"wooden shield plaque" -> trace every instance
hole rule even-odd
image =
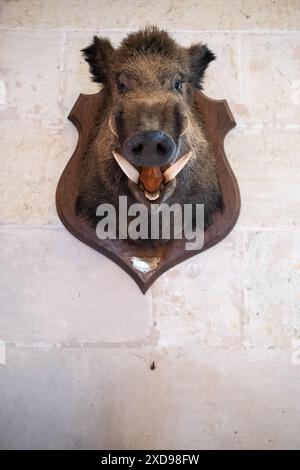
[[[101,92],[90,95],[80,95],[68,117],[77,128],[79,135],[77,146],[59,181],[56,194],[56,205],[59,216],[63,224],[75,237],[109,258],[120,266],[133,278],[144,293],[159,276],[177,264],[211,247],[223,239],[233,228],[238,218],[240,209],[240,195],[236,179],[228,163],[224,150],[224,137],[236,125],[226,100],[219,101],[210,99],[199,91],[195,92],[194,97],[199,113],[199,119],[204,127],[208,141],[210,142],[216,163],[216,168],[223,197],[224,207],[222,213],[216,213],[213,222],[205,232],[204,237],[204,244],[201,250],[188,252],[185,248],[186,238],[171,240],[167,243],[154,247],[145,247],[131,243],[126,240],[112,239],[101,240],[97,237],[96,232],[84,219],[76,214],[75,205],[78,194],[82,159],[98,114],[101,109]]]

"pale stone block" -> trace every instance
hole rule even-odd
[[[63,344],[72,346],[99,344],[110,342],[109,344],[134,342],[143,344],[152,340],[152,318],[149,301],[149,295],[144,296],[133,280],[113,262],[76,239],[63,229],[51,228],[32,229],[8,227],[1,227],[1,292],[0,339],[9,342],[28,345],[35,344]]]
[[[0,164],[1,180],[0,184],[1,194],[0,219],[2,223],[59,223],[55,205],[55,192],[60,175],[72,154],[77,142],[77,133],[71,123],[57,130],[56,125],[52,128],[37,121],[27,122],[4,123],[0,128]]]
[[[293,33],[289,34],[249,34],[241,35],[241,70],[240,79],[242,94],[242,102],[233,107],[233,111],[238,112],[240,123],[249,124],[268,123],[274,127],[295,126],[299,128],[300,108],[300,33]]]
[[[243,263],[243,238],[241,233],[235,232],[215,247],[186,261],[164,274],[162,278],[152,287],[153,299],[154,317],[160,332],[159,344],[163,346],[183,345],[196,351],[208,349],[235,349],[241,346],[241,318],[243,314],[243,281],[241,277],[241,270]]]
[[[2,4],[2,25],[6,27],[73,28],[77,29],[114,28],[135,28],[149,24],[157,24],[163,27],[176,29],[217,30],[233,30],[298,29],[300,24],[298,0],[279,1],[269,0],[256,0],[252,2],[245,2],[245,0],[218,0],[213,2],[206,0],[199,2],[192,0],[156,0],[149,2],[138,0],[119,0],[109,2],[105,0],[65,0],[63,6],[59,0],[53,0],[46,2],[39,0],[23,0],[19,2],[7,1]]]
[[[225,151],[235,174],[241,190],[241,215],[237,225],[241,228],[295,228],[300,226],[300,203],[299,199],[300,177],[300,163],[299,159],[300,149],[300,135],[298,129],[273,129],[267,126],[261,127],[244,129],[239,127],[230,132],[225,141]]]
[[[290,354],[271,351],[262,353],[221,352],[198,356],[185,354],[179,349],[165,351],[146,349],[70,349],[16,348],[8,347],[6,365],[0,367],[1,418],[0,437],[0,449],[119,449],[127,450],[142,449],[300,449],[299,429],[300,423],[299,403],[300,367],[292,364]],[[155,361],[155,370],[150,369],[151,361]]]
[[[278,232],[266,231],[266,232],[247,233],[246,248],[245,269],[244,274],[246,290],[245,291],[244,344],[248,347],[257,349],[261,347],[285,349],[293,348],[293,342],[300,338],[300,233],[292,232]]]
[[[61,120],[60,97],[63,87],[63,54],[64,34],[60,31],[52,31],[42,32],[34,31],[30,32],[24,31],[0,31],[1,43],[1,64],[0,69],[1,79],[5,84],[5,96],[0,105],[0,120],[11,121],[22,120],[27,122],[36,120],[57,123]]]

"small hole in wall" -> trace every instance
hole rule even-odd
[[[156,366],[154,360],[150,366],[150,368],[152,371],[156,369]]]

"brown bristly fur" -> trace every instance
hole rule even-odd
[[[192,149],[192,158],[177,176],[172,195],[166,202],[170,205],[176,202],[182,204],[205,204],[205,226],[210,225],[214,212],[222,209],[222,197],[211,151],[193,102],[193,89],[201,88],[205,70],[210,61],[216,57],[205,45],[198,44],[185,48],[176,43],[167,32],[151,27],[129,35],[124,39],[119,48],[115,49],[108,39],[95,37],[91,45],[82,51],[89,64],[93,79],[103,85],[102,100],[98,123],[93,132],[82,166],[80,192],[77,202],[77,212],[93,225],[97,223],[96,210],[99,204],[107,202],[117,206],[119,195],[127,195],[129,204],[136,202],[135,194],[131,191],[127,178],[116,162],[112,154],[114,148],[120,148],[125,138],[132,133],[148,128],[159,128],[173,137],[179,148],[178,159],[186,149]],[[109,127],[109,118],[111,118],[119,136],[119,143]],[[174,90],[174,81],[180,79],[183,86],[181,92]],[[187,116],[189,121],[189,127],[184,136],[180,137]],[[126,91],[118,89],[120,80]]]

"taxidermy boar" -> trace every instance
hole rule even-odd
[[[128,204],[142,203],[149,208],[153,204],[204,204],[204,223],[205,229],[211,224],[213,214],[217,211],[222,211],[223,202],[213,157],[193,100],[194,89],[202,89],[202,83],[205,71],[208,65],[215,57],[205,44],[195,44],[188,48],[182,47],[165,32],[151,26],[136,33],[129,34],[118,48],[114,48],[108,39],[95,36],[91,45],[83,50],[84,59],[88,62],[94,81],[103,84],[101,109],[83,161],[79,194],[76,205],[77,214],[84,218],[95,227],[100,218],[95,215],[99,204],[108,203],[113,204],[117,209],[120,195],[128,197]]]

